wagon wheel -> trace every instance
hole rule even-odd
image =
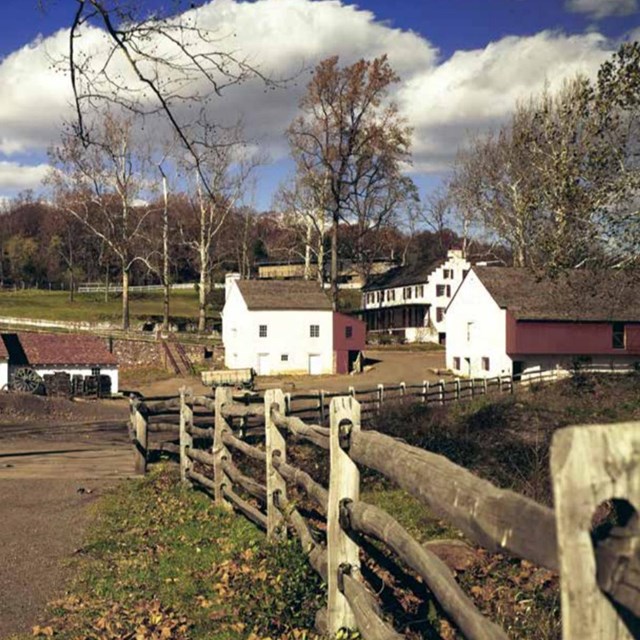
[[[34,394],[38,392],[42,388],[43,380],[35,370],[27,367],[22,367],[15,371],[12,378],[12,389],[15,391]]]

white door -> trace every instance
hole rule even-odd
[[[269,358],[269,354],[258,354],[258,362],[257,371],[258,375],[267,375],[270,373]]]
[[[313,375],[322,374],[322,359],[320,354],[309,354],[309,374]]]

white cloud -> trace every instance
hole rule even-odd
[[[48,170],[48,165],[44,164],[34,165],[28,165],[7,161],[0,161],[0,189],[12,190],[17,189],[21,190],[26,189],[38,189]]]
[[[566,0],[565,6],[568,11],[586,14],[595,19],[599,19],[611,16],[627,16],[638,12],[638,4],[637,0]]]
[[[306,66],[307,70],[285,89],[266,92],[258,81],[231,88],[208,107],[214,120],[230,123],[241,114],[251,139],[275,160],[288,154],[283,132],[297,111],[297,105],[308,79],[308,69],[327,56],[339,54],[343,63],[388,53],[391,64],[403,79],[392,95],[414,129],[415,168],[425,173],[446,169],[468,129],[481,130],[506,120],[516,102],[541,89],[547,82],[553,89],[565,78],[579,72],[593,74],[615,45],[597,33],[575,36],[546,31],[529,37],[506,37],[478,50],[456,52],[449,60],[439,61],[437,48],[424,37],[377,22],[373,14],[335,0],[258,0],[254,2],[218,0],[188,13],[203,27],[215,27],[225,42],[268,75],[286,77]],[[55,73],[50,62],[66,53],[68,32],[62,31],[22,49],[0,61],[0,161],[17,153],[41,152],[58,139],[61,121],[72,114],[69,78],[63,73]],[[85,50],[91,50],[98,65],[102,34],[91,28],[80,38]],[[23,187],[34,185],[34,173],[24,168]],[[189,88],[196,92],[205,88],[196,81]],[[158,125],[148,122],[145,134]],[[177,115],[187,118],[187,111],[180,110]]]

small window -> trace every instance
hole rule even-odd
[[[437,297],[441,297],[445,295],[445,285],[441,284],[437,284],[439,285],[436,285],[436,295]]]
[[[320,329],[319,325],[310,325],[310,337],[314,338],[318,338],[320,334],[319,328]]]
[[[289,355],[287,354],[282,354],[281,357],[281,361],[284,362],[288,362],[289,360]]]
[[[460,358],[458,357],[454,357],[453,360],[453,366],[454,370],[460,370]]]
[[[451,285],[447,285],[446,288],[446,295],[447,297],[451,297]]]
[[[443,272],[443,279],[449,279],[450,277],[450,272],[448,269],[444,269]]]
[[[387,290],[387,301],[389,301],[391,300],[392,292],[393,294],[392,290]]]
[[[410,287],[408,287],[405,289],[406,293],[406,299],[411,299],[412,297],[412,288]]]
[[[348,339],[352,338],[353,332],[353,330],[352,326],[347,326],[345,329],[345,337]]]
[[[267,325],[259,325],[259,337],[263,338],[267,337]]]
[[[614,322],[612,325],[612,349],[625,349],[625,324],[620,322]]]
[[[490,358],[488,357],[482,357],[481,360],[481,366],[483,371],[489,371],[490,369]]]
[[[395,301],[396,297],[396,292],[397,291],[393,290],[391,292],[391,297],[392,301]]]
[[[437,307],[436,310],[436,322],[440,322],[444,321],[445,309],[441,307]]]

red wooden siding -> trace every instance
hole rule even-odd
[[[365,349],[366,335],[366,323],[353,317],[336,312],[333,315],[333,348],[335,355],[335,359],[336,373],[349,373],[349,351],[361,351]],[[347,337],[347,327],[351,327],[351,337]]]
[[[595,322],[517,321],[507,312],[507,351],[508,355],[531,354],[618,355],[640,355],[640,323],[625,323],[625,349],[616,349],[612,348],[612,323]]]

